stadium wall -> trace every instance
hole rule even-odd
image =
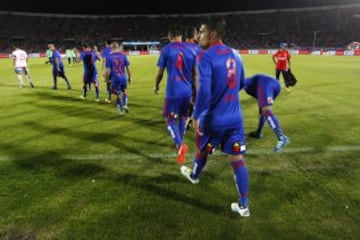
[[[360,50],[354,51],[343,51],[339,50],[335,51],[322,51],[298,50],[291,50],[290,48],[289,52],[293,55],[317,55],[336,56],[360,56]],[[277,50],[278,49],[245,49],[243,50],[239,50],[240,55],[241,54],[247,54],[252,55],[265,54],[270,55],[274,54]]]
[[[320,51],[300,50],[289,50],[292,55],[312,55],[335,56],[360,56],[360,50],[354,51]],[[242,50],[238,50],[240,54],[245,55],[270,55],[274,54],[277,50],[278,49],[240,49]],[[160,51],[155,50],[152,50],[148,51],[125,51],[126,55],[136,56],[139,55],[159,55]],[[31,58],[46,57],[45,53],[33,53],[29,54],[30,59]],[[5,53],[0,53],[0,58],[11,58],[11,54]],[[65,57],[65,53],[62,53],[63,57],[64,59]]]

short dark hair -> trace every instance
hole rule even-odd
[[[217,32],[218,36],[220,39],[224,37],[225,35],[225,22],[224,18],[220,17],[208,17],[204,22],[204,23],[209,31],[210,32],[214,31]]]
[[[89,48],[90,47],[91,49],[91,45],[89,43],[85,42],[83,42],[82,45],[84,48]]]
[[[192,26],[187,26],[185,29],[185,37],[188,38],[193,38],[195,37],[196,27]]]
[[[168,32],[170,35],[170,36],[174,37],[181,36],[183,35],[183,31],[182,31],[183,29],[181,25],[177,24],[173,24],[169,26],[169,28]]]

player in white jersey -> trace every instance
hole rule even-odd
[[[28,56],[26,52],[18,47],[19,46],[14,46],[14,51],[12,52],[13,62],[14,69],[20,84],[20,88],[23,88],[24,86],[23,75],[24,74],[29,83],[31,88],[34,88],[34,86],[30,73],[28,66],[27,67]]]

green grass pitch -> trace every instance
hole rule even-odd
[[[250,176],[250,218],[243,219],[231,212],[230,203],[237,200],[237,196],[231,169],[224,155],[218,152],[211,157],[198,185],[193,185],[181,176],[175,157],[175,149],[165,127],[162,112],[166,75],[162,82],[159,95],[153,94],[157,56],[129,56],[133,76],[129,91],[129,114],[117,118],[115,105],[104,103],[105,85],[101,77],[101,103],[94,102],[94,91],[90,92],[87,100],[80,100],[83,68],[81,62],[65,69],[73,88],[70,92],[62,79],[58,78],[58,91],[51,90],[52,84],[51,66],[45,63],[46,59],[30,59],[29,66],[35,85],[34,90],[27,86],[21,90],[10,59],[0,59],[0,140],[0,239],[238,239],[360,239],[360,100],[360,82],[359,57],[331,56],[300,56],[292,55],[292,70],[298,78],[298,83],[291,92],[282,91],[274,105],[274,111],[291,142],[281,153],[270,152],[276,143],[276,137],[266,125],[262,140],[248,140],[246,160]],[[269,55],[243,55],[246,76],[261,72],[274,75],[274,66]],[[254,130],[257,125],[257,103],[242,91],[241,96],[246,132]],[[190,149],[185,165],[191,166],[195,148],[193,131],[188,131],[185,138]]]

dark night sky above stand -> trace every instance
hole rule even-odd
[[[243,0],[221,1],[195,1],[191,0],[167,1],[145,1],[141,2],[132,0],[120,0],[122,1],[109,0],[104,2],[98,1],[93,1],[87,2],[83,0],[80,1],[68,0],[55,1],[23,0],[16,1],[12,0],[1,0],[0,11],[34,12],[41,13],[77,14],[96,15],[109,15],[142,14],[185,14],[208,13],[253,10],[273,9],[294,8],[317,6],[328,6],[346,4],[354,4],[359,3],[359,0]]]

